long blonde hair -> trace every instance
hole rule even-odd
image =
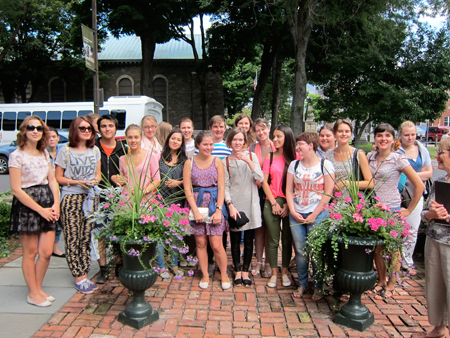
[[[173,129],[172,125],[164,121],[160,123],[156,134],[156,137],[160,145],[164,145],[167,138],[167,137],[172,130]]]

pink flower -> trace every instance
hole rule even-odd
[[[336,192],[335,195],[335,197],[342,197],[342,193],[340,192]]]
[[[345,202],[348,203],[352,201],[351,197],[345,197]]]
[[[335,220],[340,220],[342,219],[342,215],[339,213],[332,213],[334,212],[330,213],[330,218],[334,219]]]
[[[382,199],[380,197],[376,196],[373,198],[377,201],[380,201]]]
[[[108,204],[106,204],[103,206],[105,209],[110,207],[110,205]]]
[[[364,221],[364,219],[362,217],[359,213],[355,213],[352,215],[354,219],[354,223],[360,222],[363,223]]]
[[[361,199],[363,197],[362,193],[357,193],[357,194]]]
[[[110,198],[115,196],[112,194],[108,194],[108,198],[109,196]]]
[[[361,204],[358,204],[354,207],[359,210],[360,210],[364,208],[365,207]]]
[[[173,214],[172,212],[168,211],[168,213],[167,211],[165,215],[169,218],[171,218]]]
[[[163,224],[167,227],[171,226],[170,225],[170,222],[167,220],[163,220]]]
[[[190,224],[188,219],[184,218],[184,219],[179,220],[179,223],[182,225],[186,226]]]
[[[364,199],[361,199],[359,200],[361,204],[365,205],[366,203]]]
[[[396,238],[398,235],[396,231],[395,230],[391,230],[393,231],[390,231],[390,235],[394,238]]]
[[[333,205],[329,205],[328,209],[333,210],[334,210],[334,206]]]

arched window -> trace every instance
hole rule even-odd
[[[162,75],[156,75],[153,79],[153,87],[154,99],[159,102],[163,105],[163,111],[162,109],[163,116],[163,120],[167,122],[169,122],[168,115],[169,117],[168,100],[168,83],[167,78]]]
[[[120,96],[129,96],[134,95],[134,83],[133,78],[127,75],[121,75],[116,81],[117,95]]]
[[[52,102],[66,102],[66,86],[65,82],[61,79],[55,77],[49,80],[49,101]]]

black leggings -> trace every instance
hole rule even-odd
[[[242,271],[248,272],[251,262],[253,251],[253,242],[256,230],[252,229],[244,231],[244,241],[243,264]],[[240,254],[240,244],[242,235],[242,231],[230,231],[231,248],[231,252],[234,266],[236,272],[241,271]]]

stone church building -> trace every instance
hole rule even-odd
[[[191,45],[181,40],[172,40],[163,44],[157,44],[153,64],[153,98],[163,105],[163,120],[168,122],[175,126],[182,117],[189,117],[194,121],[195,129],[204,129],[201,102],[201,95],[199,82],[195,68],[195,63]],[[100,71],[106,75],[100,78],[100,88],[103,88],[105,101],[112,96],[121,96],[140,95],[141,47],[141,39],[136,36],[125,36],[118,39],[111,37],[101,45],[99,56]],[[48,85],[40,89],[34,98],[33,102],[66,102],[89,101],[93,99],[92,90],[92,82],[79,83],[63,76],[49,76]],[[224,102],[221,74],[209,73],[207,92],[209,117],[218,114],[224,114]],[[201,58],[201,36],[196,34],[196,44],[198,53]]]

